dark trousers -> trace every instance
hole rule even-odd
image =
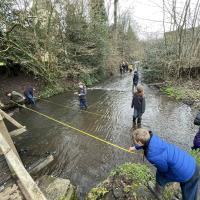
[[[30,94],[25,94],[26,100],[28,103],[35,105],[35,101],[34,97]]]
[[[200,171],[198,165],[196,165],[196,169],[194,174],[191,179],[190,179],[186,182],[182,182],[180,183],[182,194],[182,200],[198,200],[198,190],[200,178]],[[159,185],[164,187],[167,183],[172,182],[172,181],[167,179],[161,174],[157,171],[156,176],[156,181]]]
[[[141,123],[142,117],[142,113],[138,111],[138,110],[134,108],[133,118],[133,122],[136,122],[136,118],[137,119],[137,123]]]
[[[81,109],[86,108],[87,108],[87,103],[86,99],[79,99],[80,101],[80,107]]]
[[[182,194],[182,196],[183,200],[198,200],[198,189],[199,185],[200,175],[199,167],[197,166],[196,165],[196,169],[194,174],[191,179],[186,182],[180,183]]]

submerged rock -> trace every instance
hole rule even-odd
[[[156,198],[149,188],[149,182],[155,183],[154,175],[146,165],[138,164],[127,163],[120,166],[113,170],[108,178],[90,191],[86,196],[86,200],[156,200]],[[171,186],[166,187],[163,196],[163,200],[171,200],[176,198],[177,194],[179,194],[179,187],[173,185],[173,187]]]
[[[66,179],[58,178],[50,176],[45,175],[38,180],[38,185],[48,200],[74,200],[78,199],[76,197],[75,187],[70,183],[70,180]]]

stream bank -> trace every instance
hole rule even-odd
[[[137,163],[126,163],[119,166],[114,170],[110,174],[107,179],[106,179],[98,185],[90,190],[86,197],[86,200],[155,200],[156,198],[149,188],[155,185],[155,179],[152,172],[149,167],[143,164]],[[171,184],[173,185],[168,185],[165,189],[163,193],[163,200],[176,200],[180,199],[180,190],[178,184]]]
[[[170,81],[158,84],[155,84],[153,83],[149,85],[155,85],[155,87],[159,88],[161,92],[165,94],[171,98],[176,101],[183,102],[183,103],[196,109],[200,109],[200,80],[190,80],[186,81]]]
[[[52,83],[46,83],[42,80],[30,74],[26,74],[22,72],[18,72],[17,75],[9,77],[10,76],[0,74],[0,109],[6,110],[15,107],[15,105],[9,101],[9,99],[6,95],[7,92],[16,91],[22,94],[25,90],[25,89],[29,87],[33,87],[36,89],[34,93],[35,97],[39,96],[45,98],[51,97],[51,96],[75,89],[76,88],[79,81],[79,77],[78,74],[75,78],[70,76],[68,75],[70,74],[63,75],[63,77],[56,80]],[[107,74],[106,76],[98,76],[94,74],[82,74],[82,76],[80,80],[83,80],[87,86],[91,86],[111,76],[111,74]]]

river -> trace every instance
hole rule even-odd
[[[104,179],[114,167],[125,162],[142,162],[142,158],[136,155],[132,155],[109,145],[105,144],[87,136],[83,135],[76,131],[65,127],[44,117],[24,109],[14,113],[13,117],[27,127],[28,131],[15,139],[15,142],[18,150],[23,149],[29,150],[22,155],[23,162],[27,164],[49,151],[55,151],[55,160],[43,173],[65,178],[69,178],[77,188],[79,196],[83,197],[86,192],[92,187]],[[73,95],[73,91],[54,96],[48,99],[48,100],[57,104],[53,104],[45,101],[39,101],[34,109],[40,112],[51,116],[63,122],[68,123],[73,126],[118,145],[127,148],[132,144],[132,117],[133,109],[131,109],[132,91],[132,75],[127,74],[122,77],[116,77],[92,88],[88,89],[87,99],[89,107],[88,111],[93,113],[80,112],[77,97]],[[197,129],[193,124],[193,120],[196,112],[192,111],[190,107],[181,103],[176,103],[160,93],[157,89],[144,85],[146,101],[146,110],[142,122],[142,127],[146,127],[169,141],[176,144],[184,149],[188,150],[192,144],[193,138]],[[68,106],[66,108],[59,105]]]

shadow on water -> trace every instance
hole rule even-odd
[[[69,178],[78,188],[78,192],[81,197],[93,186],[105,178],[114,167],[125,162],[142,162],[142,157],[137,155],[131,155],[118,149],[95,140],[94,139],[62,126],[43,117],[26,110],[15,113],[14,118],[23,124],[27,126],[28,132],[20,136],[16,140],[17,149],[28,149],[27,155],[25,154],[22,158],[25,163],[29,163],[34,160],[34,156],[28,156],[28,154],[39,156],[48,151],[56,151],[55,160],[53,164],[45,171],[45,173],[64,178]],[[70,92],[55,96],[48,100],[71,108],[66,108],[42,101],[37,103],[36,110],[51,116],[63,122],[70,123],[75,127],[93,134],[99,137],[121,146],[127,149],[132,143],[131,139],[132,129],[132,111],[131,107],[132,93],[132,75],[127,75],[122,78],[116,78],[106,82],[96,87],[89,89],[87,97],[89,105],[88,111],[103,114],[103,117],[90,114],[79,111],[77,98]],[[150,129],[169,141],[177,144],[183,148],[188,150],[191,145],[196,129],[192,124],[194,116],[188,106],[170,101],[168,98],[162,95],[155,89],[145,85],[146,107],[146,111],[143,117],[142,126]]]

